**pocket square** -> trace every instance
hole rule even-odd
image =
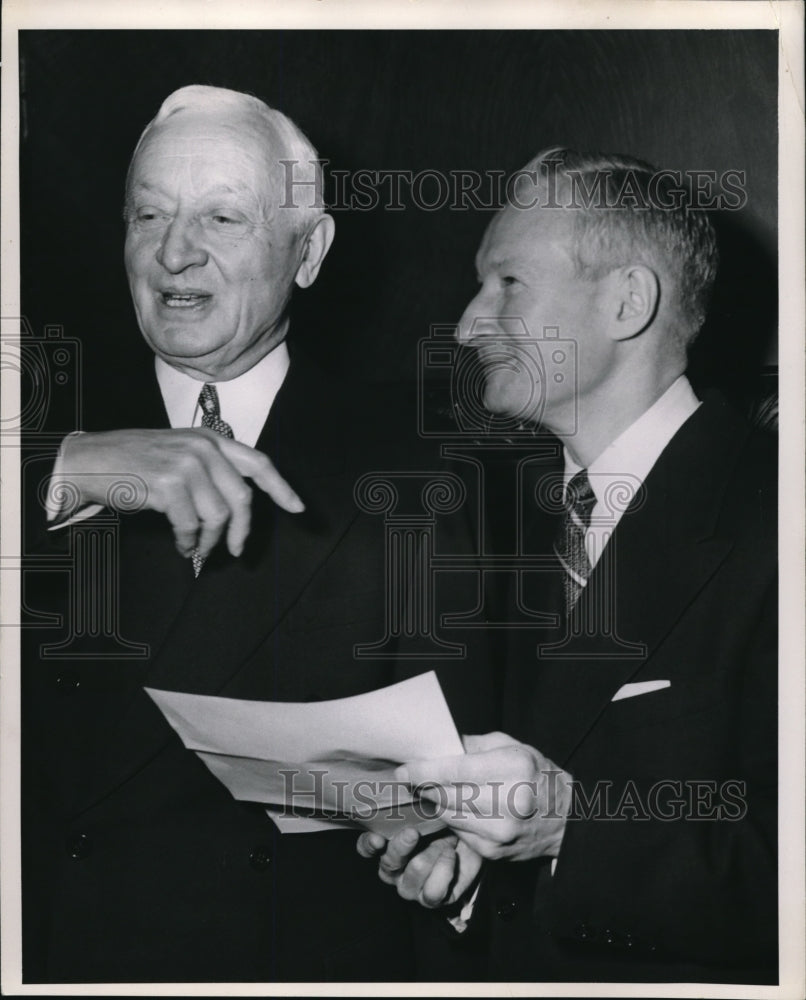
[[[625,684],[617,691],[611,700],[613,702],[664,689],[671,686],[670,680],[655,680]]]

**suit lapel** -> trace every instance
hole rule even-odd
[[[296,516],[277,509],[271,500],[256,490],[253,505],[253,529],[242,557],[233,560],[220,546],[211,556],[195,582],[189,564],[190,586],[172,627],[153,657],[142,686],[210,694],[225,693],[226,687],[284,616],[359,513],[352,496],[356,456],[349,451],[352,437],[333,412],[324,423],[317,420],[312,411],[326,404],[321,383],[316,377],[289,372],[258,443],[258,449],[266,451],[306,503],[306,512]],[[172,731],[140,686],[120,719],[106,757],[80,808],[86,808],[143,766],[172,739]],[[308,401],[317,399],[317,407],[309,408]]]
[[[615,692],[649,662],[654,652],[729,553],[733,540],[715,532],[726,484],[748,430],[719,397],[707,399],[667,446],[606,546],[571,617],[565,636],[542,641],[536,658],[534,640],[510,682],[510,704],[520,697],[523,708],[516,714],[523,739],[528,731],[538,747],[559,764],[567,760],[610,702]]]

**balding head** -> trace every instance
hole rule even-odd
[[[126,205],[128,209],[132,175],[138,155],[151,138],[168,124],[175,128],[197,129],[207,123],[212,127],[254,137],[263,148],[265,160],[265,174],[273,205],[294,218],[294,229],[303,234],[323,213],[323,173],[316,149],[292,120],[253,95],[228,89],[203,85],[189,85],[173,92],[164,100],[156,115],[145,127],[134,150],[126,178]],[[292,162],[288,168],[294,178],[293,207],[285,196],[287,169],[281,161]]]

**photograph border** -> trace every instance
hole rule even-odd
[[[436,0],[377,2],[338,0],[228,3],[224,0],[175,0],[169,4],[143,0],[124,9],[101,0],[6,2],[2,12],[2,282],[0,286],[0,315],[3,325],[20,322],[18,30],[43,29],[272,29],[407,28],[427,31],[439,28],[640,29],[714,28],[778,30],[779,34],[779,186],[778,251],[779,267],[780,474],[779,541],[781,596],[779,735],[779,877],[780,983],[777,987],[668,984],[460,984],[462,996],[589,996],[802,997],[806,975],[804,899],[806,895],[804,864],[804,722],[806,715],[804,676],[805,604],[804,451],[804,330],[806,326],[806,269],[804,265],[804,8],[800,0],[738,3],[702,0],[615,2],[451,2]],[[2,992],[7,995],[328,995],[370,996],[379,993],[379,984],[22,984],[20,932],[20,762],[19,753],[20,653],[19,630],[0,626],[0,731],[3,737],[0,758],[0,878],[2,929]],[[0,564],[7,571],[20,551],[19,445],[5,437],[0,448],[1,511]],[[3,362],[1,396],[3,420],[20,412],[19,372]],[[2,572],[0,623],[15,620],[20,601],[19,573]],[[456,995],[455,984],[380,984],[385,996]]]

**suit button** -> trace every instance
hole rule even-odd
[[[80,688],[80,678],[78,672],[71,670],[63,670],[55,679],[55,684],[58,691],[64,695],[72,695]]]
[[[261,845],[254,848],[249,855],[249,865],[256,871],[265,871],[269,866],[271,862],[271,858],[269,850],[266,846]]]
[[[577,925],[574,932],[576,939],[581,942],[590,942],[594,940],[596,936],[594,928],[591,925],[582,923],[584,924]]]
[[[66,844],[68,855],[75,860],[81,860],[87,858],[92,852],[93,847],[91,839],[86,833],[79,833],[68,838]]]
[[[496,907],[496,914],[498,918],[505,922],[510,922],[515,918],[518,908],[516,900],[500,900]]]

